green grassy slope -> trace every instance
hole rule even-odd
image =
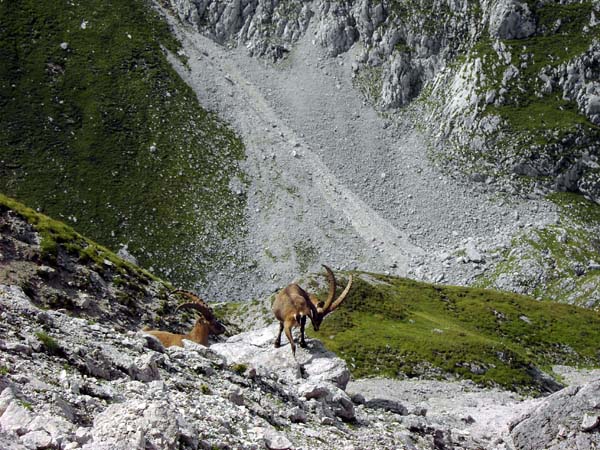
[[[317,336],[330,349],[346,360],[355,377],[382,376],[390,377],[439,376],[467,378],[484,385],[498,385],[518,391],[541,390],[542,385],[535,375],[535,368],[550,372],[553,364],[600,366],[600,316],[597,312],[562,304],[538,301],[522,296],[472,288],[437,286],[400,278],[365,274],[357,276],[348,298],[340,308],[326,318]],[[365,276],[375,281],[365,281]]]
[[[34,210],[13,199],[0,194],[0,210],[9,210],[21,216],[27,223],[31,224],[34,230],[40,234],[41,238],[40,246],[42,262],[54,264],[61,249],[75,256],[82,262],[88,262],[102,266],[108,263],[119,273],[126,276],[131,275],[139,279],[153,280],[163,283],[160,279],[147,271],[119,257],[115,253],[80,234],[71,227]]]
[[[84,234],[113,249],[125,243],[142,264],[176,283],[187,284],[200,280],[207,267],[216,268],[228,259],[222,240],[234,239],[242,221],[245,198],[229,191],[230,178],[241,176],[237,163],[244,157],[242,144],[229,128],[199,106],[195,95],[170,66],[161,47],[177,53],[178,47],[167,26],[144,0],[68,1],[44,2],[25,0],[0,3],[0,182],[0,191],[17,198],[35,208],[74,225]]]

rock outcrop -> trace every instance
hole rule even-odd
[[[554,450],[591,449],[600,447],[600,379],[583,386],[571,386],[544,399],[539,406],[511,424],[511,436],[517,449],[539,449]]]

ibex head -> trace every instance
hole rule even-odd
[[[273,304],[273,310],[275,317],[280,321],[280,328],[275,343],[276,348],[280,346],[281,335],[284,330],[292,348],[292,351],[295,356],[295,346],[292,335],[291,329],[296,326],[300,326],[301,336],[300,346],[306,347],[304,332],[306,317],[310,317],[314,330],[318,331],[321,324],[326,315],[334,311],[343,301],[347,296],[352,284],[352,277],[350,274],[348,283],[343,292],[334,300],[336,293],[336,282],[334,274],[329,267],[323,265],[327,273],[329,285],[329,291],[327,299],[324,302],[319,300],[315,295],[309,294],[296,284],[291,284],[277,294],[276,298]]]
[[[195,330],[201,326],[208,329],[209,335],[218,335],[223,334],[227,329],[217,320],[212,311],[205,302],[194,294],[190,293],[190,292],[178,290],[173,293],[179,293],[186,296],[193,301],[181,304],[177,307],[177,311],[184,309],[194,309],[200,313],[197,318],[196,323],[189,335],[193,334]]]
[[[143,329],[144,332],[153,336],[160,340],[165,347],[176,346],[183,347],[183,340],[185,339],[193,341],[203,345],[208,345],[208,339],[209,335],[220,335],[226,331],[225,327],[217,320],[212,311],[205,302],[196,295],[190,292],[181,290],[172,291],[170,295],[176,294],[180,294],[191,300],[178,306],[177,311],[184,309],[193,309],[199,312],[197,319],[194,326],[188,334],[177,334],[159,330]]]

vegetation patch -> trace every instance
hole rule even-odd
[[[578,305],[596,309],[600,308],[600,206],[579,195],[571,193],[555,193],[548,197],[559,206],[560,220],[558,224],[552,225],[523,234],[515,238],[510,247],[502,253],[503,262],[496,267],[493,273],[480,279],[477,284],[483,287],[501,287],[503,278],[507,277],[513,279],[513,286],[541,300],[548,300]]]
[[[467,378],[483,385],[497,385],[517,391],[537,391],[541,389],[540,381],[536,379],[534,367],[550,372],[553,364],[597,366],[600,337],[600,317],[593,311],[562,304],[536,301],[528,297],[482,289],[431,285],[406,279],[370,274],[377,283],[367,282],[358,273],[349,296],[341,307],[325,320],[318,333],[308,332],[323,341],[328,348],[346,360],[354,376],[416,377],[420,376]]]
[[[245,364],[235,364],[231,366],[231,370],[239,375],[243,375],[246,371],[248,368],[249,367]]]
[[[383,69],[380,67],[363,67],[354,79],[353,83],[356,89],[371,103],[375,105],[379,103],[381,96]]]
[[[600,136],[600,128],[592,124],[584,115],[579,113],[575,102],[564,100],[561,92],[542,93],[542,81],[539,75],[545,71],[559,66],[586,52],[592,43],[600,37],[600,28],[596,27],[584,31],[590,20],[592,9],[592,1],[569,5],[560,5],[552,3],[530,5],[537,20],[537,31],[535,35],[524,39],[502,41],[511,57],[511,62],[519,71],[519,75],[506,83],[507,93],[503,105],[490,105],[485,107],[485,113],[496,115],[504,119],[505,127],[502,132],[511,133],[520,140],[519,145],[538,145],[559,143],[567,136],[580,133],[584,133],[597,141]],[[499,62],[498,56],[492,46],[493,41],[485,34],[473,48],[470,58],[482,58],[485,77],[480,87],[483,91],[500,88],[502,79],[509,64]]]
[[[57,341],[45,332],[44,331],[40,331],[35,333],[35,335],[38,339],[43,345],[49,354],[56,355],[60,354],[63,351]]]
[[[199,106],[195,94],[182,80],[167,61],[165,49],[177,55],[181,48],[148,0],[115,0],[107,2],[42,2],[27,0],[18,2],[0,2],[0,136],[0,191],[52,216],[65,221],[96,241],[114,249],[125,243],[141,265],[178,284],[189,284],[201,280],[205,271],[232,262],[223,241],[237,238],[242,230],[245,196],[231,193],[230,182],[234,177],[244,180],[238,165],[244,155],[243,145],[228,127]]]
[[[157,277],[150,273],[121,258],[106,248],[86,238],[67,225],[25,206],[19,202],[0,193],[0,210],[7,209],[12,211],[20,216],[32,226],[34,230],[40,234],[41,238],[40,246],[43,258],[51,262],[55,259],[61,248],[73,255],[77,255],[80,261],[94,263],[99,266],[110,266],[123,275],[134,274],[144,279],[160,281]]]

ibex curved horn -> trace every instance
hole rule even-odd
[[[327,265],[322,265],[325,269],[327,273],[328,283],[329,281],[329,291],[328,296],[325,302],[321,312],[328,311],[335,296],[336,290],[336,282],[335,277],[331,269]]]
[[[169,296],[176,294],[180,294],[188,298],[193,301],[189,302],[183,303],[177,306],[176,310],[178,311],[181,309],[189,308],[198,310],[205,318],[210,319],[215,318],[212,312],[205,302],[205,301],[196,295],[188,291],[182,290],[175,290],[170,293]]]
[[[329,290],[328,297],[324,305],[320,311],[321,314],[327,314],[334,311],[342,302],[346,297],[349,291],[352,284],[352,275],[349,276],[349,280],[347,286],[337,299],[333,301],[335,297],[336,291],[336,281],[335,276],[331,269],[327,266],[323,265],[327,273],[328,280],[329,284]]]
[[[349,276],[348,282],[344,290],[340,295],[333,303],[329,309],[328,308],[327,313],[333,312],[343,301],[347,296],[350,290],[353,280],[351,273]]]

